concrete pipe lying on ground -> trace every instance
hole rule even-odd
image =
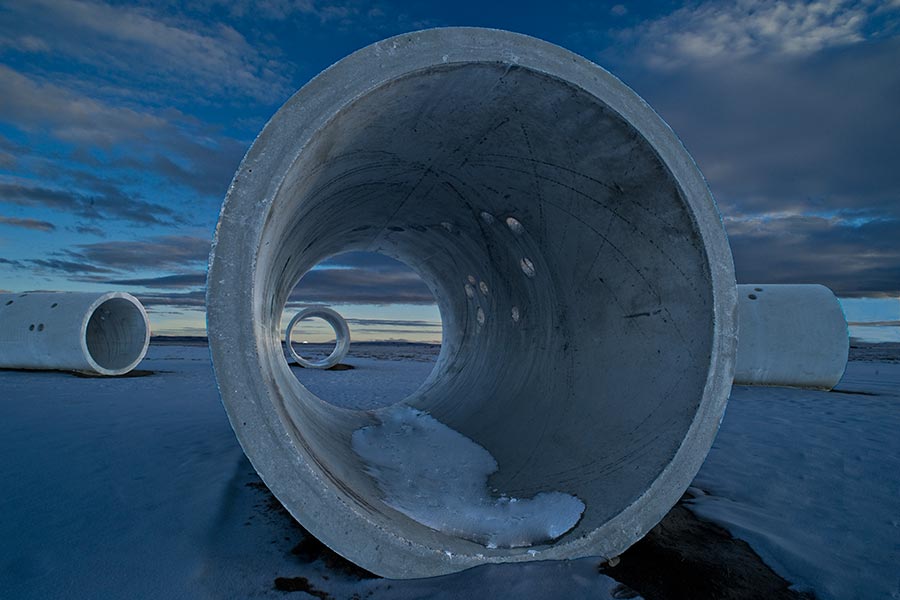
[[[784,285],[751,284],[738,286],[738,308],[740,332],[734,379],[734,384],[785,386],[831,390],[840,380],[847,365],[849,347],[848,326],[840,304],[830,289],[821,285]]]
[[[285,342],[292,357],[296,363],[306,368],[327,369],[339,364],[345,357],[350,347],[350,332],[346,320],[335,310],[325,307],[309,307],[298,312],[290,321],[285,331]],[[334,331],[336,337],[335,348],[326,358],[316,361],[307,359],[298,354],[292,344],[292,334],[297,325],[303,320],[317,318],[322,319],[330,325]]]
[[[736,344],[736,288],[731,253],[716,205],[699,170],[671,129],[641,98],[602,68],[562,48],[522,35],[493,30],[448,27],[390,38],[354,53],[311,80],[275,114],[252,146],[235,175],[220,216],[209,269],[207,303],[211,353],[225,409],[248,457],[270,489],[298,521],[332,549],[378,575],[405,578],[439,575],[486,563],[619,555],[655,525],[678,500],[699,469],[714,439],[731,388]],[[279,325],[288,295],[304,273],[333,254],[355,250],[375,251],[399,259],[417,271],[438,301],[443,324],[442,349],[432,375],[400,406],[371,411],[346,410],[326,403],[300,384],[284,358]],[[456,501],[452,484],[462,466],[444,464],[452,452],[391,450],[415,460],[444,461],[429,477],[427,465],[390,463],[396,456],[378,456],[379,447],[420,432],[466,448],[485,480],[479,504],[431,512],[413,504],[417,486],[439,486],[434,502]],[[517,506],[525,506],[530,529],[516,532]],[[541,507],[564,520],[541,523]],[[386,479],[404,472],[425,474],[402,481]]]
[[[130,294],[117,292],[99,293],[83,292],[31,292],[20,294],[0,294],[0,368],[63,370],[91,372],[103,375],[123,375],[134,369],[145,356],[149,344],[150,328],[146,313],[140,302]]]

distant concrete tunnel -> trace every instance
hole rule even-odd
[[[698,169],[670,128],[631,90],[598,66],[559,47],[525,36],[494,30],[453,28],[422,31],[382,41],[345,58],[303,87],[269,122],[239,167],[220,216],[208,278],[208,321],[212,355],[223,402],[243,448],[263,479],[290,512],[321,541],[363,567],[390,577],[421,577],[456,571],[483,563],[618,555],[657,524],[689,485],[711,446],[731,388],[735,357],[737,293],[730,250],[714,201]],[[528,548],[492,548],[427,527],[390,507],[351,445],[353,431],[379,422],[380,411],[349,411],[325,403],[296,380],[283,356],[279,325],[289,293],[304,273],[331,255],[352,250],[377,251],[401,260],[417,270],[440,304],[444,339],[435,370],[419,390],[405,400],[487,449],[500,466],[490,479],[490,488],[523,498],[550,490],[576,495],[586,506],[578,524],[556,540]]]
[[[849,350],[849,333],[845,316],[839,302],[831,290],[823,285],[748,284],[738,286],[739,308],[739,338],[734,379],[734,384],[782,386],[829,390],[836,386],[842,377],[847,363]]]
[[[0,368],[68,370],[90,372],[105,375],[122,375],[134,369],[146,354],[150,337],[150,328],[146,313],[139,301],[130,294],[117,292],[98,293],[82,292],[30,292],[19,294],[0,294]]]

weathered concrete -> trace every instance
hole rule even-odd
[[[456,571],[483,563],[617,555],[646,533],[674,505],[693,478],[712,443],[731,388],[736,340],[736,288],[730,251],[716,206],[698,169],[670,128],[632,91],[594,63],[546,42],[504,31],[454,28],[422,31],[385,40],[345,58],[304,86],[269,122],[240,165],[222,209],[209,269],[207,303],[211,352],[224,405],[243,448],[267,485],[303,525],[334,550],[374,573],[394,577],[420,577]],[[438,301],[443,323],[443,346],[433,374],[405,403],[427,413],[487,449],[500,466],[489,482],[497,490],[520,498],[551,490],[575,495],[587,505],[579,524],[553,543],[530,548],[492,548],[432,530],[389,507],[349,444],[354,430],[377,422],[379,412],[349,411],[324,402],[299,384],[283,357],[279,323],[290,291],[304,273],[329,256],[349,250],[374,250],[405,261],[421,275]]]
[[[121,375],[133,370],[145,355],[149,344],[150,328],[145,310],[137,299],[127,293],[32,292],[20,294],[0,294],[0,368],[69,370],[93,372],[105,375]]]
[[[346,320],[336,311],[327,307],[308,307],[298,312],[290,321],[285,331],[285,342],[293,359],[300,365],[307,368],[328,369],[340,363],[346,355],[350,346],[350,332]],[[326,358],[316,361],[307,359],[298,354],[292,344],[292,334],[299,321],[312,318],[320,318],[327,322],[335,332],[336,339],[335,348]]]
[[[849,348],[848,326],[839,302],[830,289],[821,285],[788,285],[750,284],[738,286],[738,310],[740,331],[734,379],[734,384],[753,385],[769,385],[825,389],[831,389],[840,381],[847,363]]]

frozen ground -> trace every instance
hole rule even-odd
[[[354,370],[340,372],[316,369],[304,369],[291,362],[293,371],[313,393],[335,405],[355,409],[372,409],[394,404],[414,392],[430,373],[439,352],[439,346],[427,344],[354,343],[351,347],[351,353],[343,363],[352,366]],[[310,344],[297,347],[302,357],[318,360],[328,355],[334,346]]]
[[[830,393],[787,389],[735,386],[717,439],[693,486],[697,497],[689,505],[699,516],[722,525],[734,535],[749,542],[768,564],[799,588],[814,591],[819,599],[900,598],[900,366],[895,357],[892,363],[851,361],[842,382]]]
[[[286,596],[275,587],[340,598],[424,598],[428,597],[581,598],[633,597],[631,592],[597,570],[598,560],[479,567],[464,573],[427,580],[404,581],[364,578],[322,549],[278,509],[241,453],[219,402],[205,346],[153,346],[141,368],[156,374],[135,378],[85,379],[62,373],[0,372],[0,478],[0,598],[258,598]],[[839,394],[770,388],[736,388],[713,451],[695,482],[691,510],[718,523],[749,543],[782,577],[821,598],[900,598],[900,364],[893,353],[878,351],[850,363]],[[311,389],[333,401],[361,407],[373,387],[385,390],[375,403],[384,405],[408,393],[429,373],[434,351],[399,347],[365,349],[343,361],[357,367],[347,371],[295,370]],[[300,592],[287,597],[310,597]]]

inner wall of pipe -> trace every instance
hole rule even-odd
[[[92,359],[102,368],[113,372],[128,368],[142,356],[147,338],[147,327],[143,313],[135,304],[125,298],[112,298],[105,301],[95,308],[88,322],[85,333],[85,342]]]
[[[500,464],[489,485],[517,498],[551,490],[574,494],[587,505],[581,522],[556,544],[598,527],[642,495],[672,459],[692,421],[703,393],[712,345],[712,297],[709,268],[693,218],[673,177],[643,137],[598,99],[556,78],[524,68],[493,63],[467,63],[432,67],[383,84],[344,108],[315,136],[286,175],[270,211],[257,258],[254,311],[272,344],[262,350],[264,366],[278,387],[277,407],[289,433],[357,510],[402,536],[454,552],[477,551],[470,542],[441,535],[388,508],[349,445],[353,430],[378,422],[377,412],[355,412],[329,405],[304,388],[291,373],[281,352],[278,326],[288,294],[306,271],[333,254],[353,250],[377,251],[404,261],[418,272],[438,300],[443,324],[443,347],[433,374],[405,403],[428,413],[487,449]]]

